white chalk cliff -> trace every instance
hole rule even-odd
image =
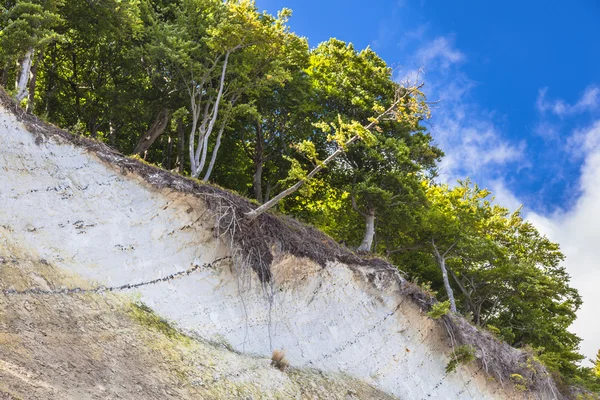
[[[77,138],[28,116],[3,97],[0,110],[0,284],[3,294],[0,299],[0,398],[52,398],[60,399],[111,398],[326,398],[481,399],[561,398],[543,369],[535,367],[530,390],[522,391],[491,361],[502,358],[488,352],[505,352],[505,359],[516,360],[506,370],[523,375],[522,354],[459,321],[435,321],[426,315],[425,298],[385,262],[362,260],[339,248],[321,256],[287,242],[286,230],[279,239],[270,224],[275,220],[292,235],[312,235],[313,231],[271,216],[254,220],[254,230],[241,240],[236,230],[248,229],[235,218],[235,206],[246,202],[220,190],[210,188],[126,158],[97,143]],[[105,320],[110,312],[121,313],[128,301],[144,304],[190,338],[221,353],[204,363],[201,351],[183,352],[175,362],[187,364],[184,380],[166,379],[162,389],[138,384],[140,392],[125,387],[135,380],[126,374],[144,374],[120,359],[153,369],[151,357],[141,347],[153,348],[150,340],[141,340],[143,328],[131,323]],[[119,373],[86,380],[80,376],[82,369],[96,369],[93,355],[85,367],[51,361],[58,342],[51,339],[63,328],[49,317],[46,326],[35,320],[26,323],[28,312],[41,315],[43,306],[46,313],[56,313],[55,319],[71,321],[69,334],[75,351],[81,338],[95,332],[88,346],[99,346],[105,331],[107,343],[135,343],[135,351],[122,349],[114,358]],[[478,359],[446,374],[453,347],[464,343],[467,337],[480,337],[473,344]],[[70,288],[114,287],[154,281],[153,283],[112,292],[48,294]],[[284,349],[291,368],[284,372],[268,366],[273,349]],[[221,371],[238,371],[237,375],[209,381],[193,377],[209,367]],[[210,385],[229,379],[236,384],[236,391],[211,392]],[[38,335],[34,330],[44,331],[35,348],[25,341]],[[48,369],[58,369],[65,382],[60,383]],[[98,363],[108,366],[111,357],[99,355]],[[104,327],[102,333],[94,331],[93,317]],[[241,370],[239,364],[255,365],[253,373]],[[470,332],[461,336],[450,329],[458,326]],[[239,246],[253,246],[253,239],[260,242],[255,252]],[[169,279],[161,279],[193,268],[191,272]],[[83,384],[77,392],[68,382]],[[35,287],[40,293],[20,293]],[[307,379],[298,385],[298,374]],[[341,385],[335,379],[348,379]]]

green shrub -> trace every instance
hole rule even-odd
[[[475,359],[475,350],[472,346],[468,345],[461,345],[454,350],[452,357],[450,361],[446,367],[446,373],[454,372],[459,364],[467,364]]]
[[[445,315],[449,313],[450,307],[450,303],[449,301],[446,301],[442,302],[438,302],[432,305],[431,310],[426,314],[433,319],[438,319]]]

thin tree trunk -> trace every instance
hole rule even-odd
[[[202,181],[207,181],[209,180],[216,162],[218,151],[220,147],[223,133],[227,124],[228,118],[225,118],[219,130],[216,141],[215,146],[212,153],[211,160],[208,167],[207,171]]]
[[[33,66],[31,70],[29,86],[29,94],[26,111],[28,112],[32,112],[34,107],[35,98],[35,94],[37,79],[37,74],[39,63],[43,57],[43,53],[44,52],[40,51],[34,62]]]
[[[270,196],[272,189],[270,182],[267,179],[266,186],[265,195],[263,200],[266,202],[267,201],[269,201],[270,197]]]
[[[441,270],[445,288],[450,302],[450,308],[452,312],[456,313],[457,311],[456,304],[452,288],[451,287],[448,277],[448,275],[445,263],[446,262],[445,258],[440,258],[438,261]]]
[[[50,110],[51,105],[53,102],[52,98],[54,97],[56,77],[57,64],[56,55],[57,52],[56,47],[56,42],[54,42],[50,53],[51,59],[51,66],[47,74],[48,77],[46,86],[44,99],[45,105],[45,113],[48,114]]]
[[[264,153],[262,127],[260,121],[257,121],[255,126],[256,136],[256,145],[254,153],[254,165],[253,186],[255,197],[258,202],[262,204],[264,200],[263,194],[262,183],[262,177],[264,162]]]
[[[471,293],[467,290],[463,284],[458,278],[458,277],[452,270],[447,268],[450,274],[463,294],[465,298],[466,307],[466,311],[469,312],[469,311],[474,313],[474,318],[477,319],[479,318],[478,315],[476,308],[471,298]]]
[[[16,69],[15,80],[14,85],[15,91],[18,90],[19,80],[20,75],[19,73],[21,69],[21,64],[20,60],[17,60],[15,65]]]
[[[370,252],[371,250],[375,233],[375,210],[371,209],[366,213],[365,218],[365,232],[364,237],[361,244],[358,248],[359,252],[360,251]]]
[[[200,105],[195,103],[195,94],[192,92],[191,99],[192,121],[192,125],[189,137],[188,149],[189,153],[191,174],[192,178],[196,173],[197,167],[195,153],[194,149],[195,143],[196,133],[200,110]]]
[[[9,73],[9,64],[7,63],[4,67],[2,73],[2,79],[1,83],[3,87],[6,87],[8,83]]]
[[[185,140],[185,134],[183,125],[183,121],[180,117],[177,122],[178,142],[178,153],[177,158],[178,172],[183,175],[184,172],[184,162]]]
[[[204,168],[206,162],[208,142],[210,136],[214,128],[218,115],[219,108],[223,93],[225,84],[225,79],[229,58],[231,51],[227,51],[225,56],[220,79],[219,88],[210,117],[210,122],[209,122],[203,137],[199,138],[198,148],[196,152],[196,163],[197,167],[191,177],[198,178]]]
[[[96,137],[97,139],[97,119],[96,115],[93,115],[90,121],[89,126],[91,137],[95,139]]]
[[[146,134],[141,137],[134,151],[135,154],[142,154],[147,151],[156,140],[165,130],[167,126],[169,118],[169,112],[167,108],[163,108],[159,113],[156,118],[152,125]]]
[[[256,200],[261,204],[264,202],[262,190],[262,179],[263,163],[262,159],[256,159],[254,164],[253,187]]]
[[[171,135],[170,131],[169,134],[167,138],[167,148],[165,153],[166,155],[164,163],[165,167],[167,170],[171,170],[173,146],[174,141]]]
[[[447,272],[445,255],[441,255],[438,250],[436,246],[432,242],[436,260],[441,270],[444,284],[450,303],[450,308],[452,312],[456,313],[457,311],[456,304],[453,291],[450,284],[448,277],[448,272]]]
[[[19,78],[17,84],[17,91],[16,100],[20,102],[28,95],[28,84],[30,76],[31,64],[34,50],[32,46],[27,51],[23,60],[21,63],[21,68]]]

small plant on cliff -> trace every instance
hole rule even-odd
[[[449,301],[446,301],[442,302],[438,302],[433,304],[430,311],[426,314],[433,319],[438,319],[442,317],[448,313],[450,309],[450,303]]]
[[[459,364],[467,364],[475,359],[475,351],[473,347],[469,345],[463,345],[456,348],[453,352],[452,357],[450,361],[446,367],[446,373],[448,374],[455,371]]]
[[[279,369],[280,371],[284,372],[289,366],[289,362],[285,357],[285,352],[282,350],[277,349],[273,351],[271,365],[272,366]]]
[[[514,373],[510,375],[510,379],[513,384],[514,384],[516,389],[522,391],[527,391],[528,389],[527,385],[527,381],[522,375],[515,373]]]

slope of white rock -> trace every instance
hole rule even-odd
[[[460,366],[455,373],[445,374],[451,347],[442,328],[423,313],[401,290],[401,278],[392,279],[368,266],[348,266],[339,262],[329,262],[325,268],[310,260],[279,253],[274,245],[273,280],[266,284],[260,282],[252,270],[243,270],[228,260],[206,267],[180,279],[149,285],[127,292],[185,331],[194,333],[203,338],[227,343],[237,351],[269,357],[274,348],[284,348],[292,366],[308,366],[327,371],[342,371],[402,399],[498,399],[523,398],[523,394],[506,389],[487,377],[479,365]],[[198,197],[169,189],[157,189],[136,175],[112,166],[84,147],[79,147],[61,138],[34,134],[11,112],[4,108],[0,110],[0,246],[4,236],[41,259],[95,284],[114,286],[148,281],[204,264],[229,254],[229,246],[213,236],[214,216]]]

